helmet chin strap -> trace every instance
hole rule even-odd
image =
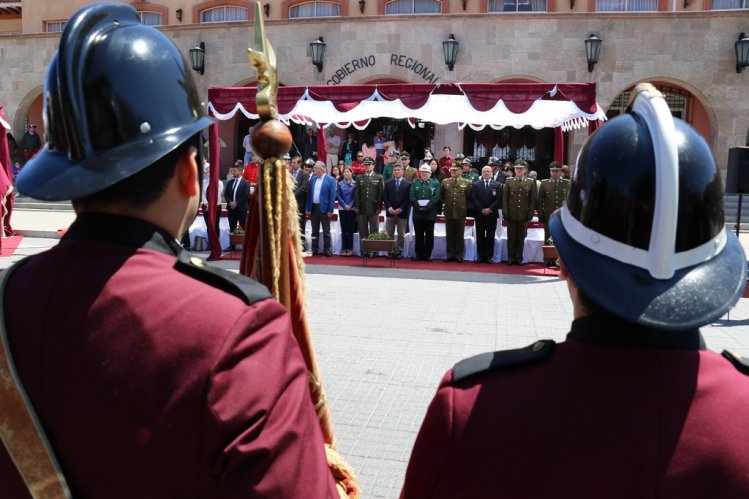
[[[651,136],[656,164],[655,206],[648,253],[647,269],[653,278],[660,279],[670,279],[675,273],[674,259],[677,224],[678,220],[679,188],[678,137],[671,113],[662,95],[650,84],[641,84],[636,87],[637,94],[631,110],[643,119]]]

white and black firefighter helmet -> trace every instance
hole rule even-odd
[[[24,168],[17,180],[18,191],[33,198],[48,200],[78,199],[100,191],[140,171],[172,151],[213,122],[205,114],[189,67],[180,51],[168,37],[154,28],[141,24],[136,9],[124,3],[96,3],[82,8],[71,17],[61,35],[58,51],[51,60],[46,77],[44,92],[44,114],[47,144]]]
[[[626,320],[658,329],[679,330],[696,328],[719,318],[740,298],[746,283],[746,257],[737,239],[725,226],[721,178],[708,145],[698,133],[682,120],[673,118],[663,96],[650,83],[636,86],[633,102],[626,113],[614,118],[593,134],[581,149],[573,175],[566,204],[551,216],[550,232],[563,262],[581,291],[603,309]]]

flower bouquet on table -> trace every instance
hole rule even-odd
[[[238,245],[242,245],[245,234],[245,230],[241,227],[237,227],[236,229],[229,234],[230,240],[231,245],[234,246]]]

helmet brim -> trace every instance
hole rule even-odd
[[[35,199],[51,201],[71,200],[85,197],[100,191],[142,170],[172,151],[189,138],[214,123],[213,119],[203,116],[191,124],[182,127],[177,131],[172,130],[136,141],[89,156],[79,161],[72,161],[66,153],[51,150],[46,146],[31,160],[26,164],[17,178],[16,187],[20,193]]]
[[[727,243],[721,252],[711,259],[700,264],[679,270],[669,279],[655,279],[645,270],[613,259],[593,251],[580,244],[567,233],[561,218],[561,210],[557,210],[550,218],[549,229],[558,252],[568,271],[581,291],[605,310],[629,321],[655,328],[667,330],[680,330],[697,328],[716,320],[727,312],[741,296],[746,285],[747,263],[743,248],[733,233],[726,229]]]

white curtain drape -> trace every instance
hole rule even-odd
[[[294,6],[289,9],[289,18],[300,18],[323,17],[335,17],[340,16],[340,5],[338,4],[327,2],[309,2]]]
[[[385,4],[385,14],[423,14],[440,13],[442,1],[432,0],[395,0]]]
[[[219,7],[202,11],[200,15],[201,23],[207,23],[231,21],[248,21],[248,9],[241,7],[233,7]]]

